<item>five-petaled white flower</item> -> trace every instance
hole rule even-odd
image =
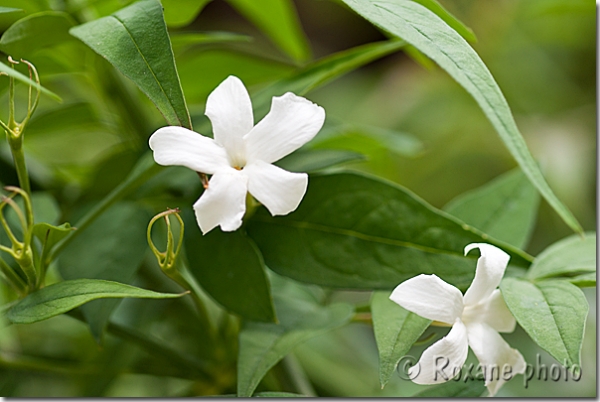
[[[198,201],[193,206],[199,226],[204,234],[219,225],[223,231],[234,231],[240,227],[246,210],[246,196],[248,192],[268,209],[272,215],[284,215],[296,210],[306,191],[308,182],[308,174],[287,172],[272,163],[291,153],[312,139],[322,127],[325,117],[324,109],[304,98],[288,93],[272,99],[271,111],[255,126],[250,97],[244,85],[237,77],[229,76],[208,96],[205,113],[211,121],[213,128],[214,140],[182,127],[170,126],[159,129],[151,137],[149,142],[156,162],[161,165],[180,165],[199,172],[212,175],[208,186]]]
[[[490,395],[494,396],[505,380],[504,369],[512,375],[524,373],[526,365],[522,355],[506,343],[498,332],[512,332],[516,325],[515,319],[507,307],[498,287],[503,276],[510,257],[503,251],[489,244],[471,244],[465,247],[465,255],[474,248],[479,248],[481,255],[478,260],[474,280],[464,295],[456,288],[434,275],[420,275],[410,279],[397,286],[389,298],[409,311],[431,320],[447,324],[453,326],[448,335],[432,345],[424,351],[418,363],[409,370],[409,376],[416,384],[434,384],[444,382],[458,374],[466,360],[469,345],[479,361]]]

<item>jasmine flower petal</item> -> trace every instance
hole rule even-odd
[[[199,226],[204,234],[219,225],[223,231],[235,231],[241,226],[243,217],[246,209],[247,177],[241,172],[231,168],[229,168],[216,172],[212,177],[207,188],[197,202],[193,206]]]
[[[325,111],[320,107],[306,99],[288,92],[282,96],[273,98],[270,112],[244,137],[247,149],[247,162],[259,160],[268,163],[274,162],[291,153],[312,139],[322,127],[325,119]]]
[[[244,171],[248,177],[248,188],[250,193],[269,210],[272,215],[285,215],[296,209],[301,201],[306,191],[308,183],[308,175],[304,173],[292,173],[273,165],[260,161],[256,161],[247,165]]]
[[[390,296],[390,299],[406,309],[428,319],[442,322],[451,325],[460,317],[463,311],[463,297],[461,293],[458,289],[444,281],[435,275],[424,275],[422,274],[406,281],[396,287]]]
[[[467,331],[470,346],[479,361],[485,377],[485,384],[488,388],[490,396],[494,396],[505,381],[502,374],[505,369],[505,365],[510,366],[511,376],[524,373],[526,366],[523,356],[515,349],[511,348],[498,333],[498,332],[483,322],[468,324]]]
[[[459,374],[461,368],[466,360],[468,353],[468,342],[467,329],[463,323],[457,319],[448,335],[438,341],[424,351],[417,365],[410,368],[408,373],[415,383],[420,384],[436,384],[446,382]]]
[[[226,149],[233,165],[243,166],[245,163],[245,145],[242,137],[249,132],[254,126],[253,114],[251,101],[248,92],[240,79],[234,76],[229,76],[210,94],[207,100],[205,113],[212,123],[214,140]]]
[[[203,136],[195,132],[182,127],[172,126],[168,126],[157,130],[151,137],[149,141],[150,148],[154,151],[154,159],[159,165],[168,166],[174,165],[187,167],[198,172],[213,174],[218,170],[223,168],[229,166],[227,154],[225,149],[210,138]]]
[[[474,243],[465,247],[465,255],[471,250],[475,248],[479,248],[481,255],[478,261],[474,280],[464,296],[464,303],[474,305],[488,298],[499,285],[501,281],[510,258],[509,255],[500,249],[491,245],[483,243]]]

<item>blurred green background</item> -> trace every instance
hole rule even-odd
[[[596,5],[588,0],[439,0],[452,13],[473,30],[478,40],[473,45],[502,88],[520,129],[552,188],[588,231],[596,228]],[[344,168],[366,171],[404,185],[436,207],[440,208],[459,194],[482,185],[517,165],[473,99],[443,71],[430,63],[399,53],[383,58],[306,95],[326,109],[328,125],[310,147],[347,149],[364,153],[368,159],[347,164]],[[37,64],[44,85],[60,94],[66,102],[61,106],[43,98],[25,141],[35,186],[51,189],[62,206],[103,195],[128,171],[145,146],[150,132],[164,124],[160,115],[144,96],[74,39],[55,48],[43,49],[30,59]],[[310,60],[362,44],[385,39],[385,35],[335,0],[294,0],[300,25],[306,36],[306,46],[281,51],[282,45],[252,23],[225,1],[213,0],[192,22],[170,28],[183,89],[195,122],[203,122],[204,101],[211,90],[229,74],[238,75],[253,92]],[[410,396],[422,388],[396,378],[382,391],[378,383],[376,347],[370,327],[356,323],[303,344],[294,352],[321,396]],[[26,327],[5,328],[0,336],[2,350],[30,350],[42,356],[98,360],[109,366],[119,362],[103,357],[84,326],[68,318],[60,317]],[[591,305],[582,354],[582,379],[578,382],[533,381],[525,390],[521,376],[504,386],[497,396],[596,396],[596,289],[583,289]],[[0,395],[28,396],[79,395],[82,391],[76,380],[86,374],[69,372],[68,363],[61,375],[15,369],[0,375]],[[96,388],[108,396],[175,396],[195,394],[191,380],[124,373],[86,386],[90,396]],[[49,8],[69,11],[76,19],[100,17],[132,2],[116,0],[40,1],[27,2],[31,12]],[[555,213],[542,200],[535,230],[526,251],[534,255],[571,232]],[[124,113],[101,99],[117,99],[124,94],[110,92],[110,81],[122,81],[135,101],[145,106],[143,115]],[[504,338],[533,364],[538,352],[547,366],[555,361],[537,347],[520,328]],[[229,32],[243,37],[224,36],[222,44],[187,43],[181,32]],[[4,141],[0,141],[0,182],[11,182],[10,154]],[[166,15],[173,20],[180,19],[177,1],[163,1]],[[340,291],[333,298],[368,301],[368,295]],[[330,135],[337,123],[361,127],[341,135]],[[109,83],[100,89],[86,72],[92,62],[97,76]],[[0,29],[4,30],[21,15],[1,16]],[[0,0],[0,6],[20,7],[20,0]],[[6,83],[4,78],[0,105],[6,105]],[[22,344],[14,345],[11,331],[18,331]],[[377,133],[386,140],[383,145],[368,134]],[[410,353],[419,356],[423,348],[416,348]],[[6,107],[1,107],[0,116],[6,117]],[[123,354],[123,365],[132,356]]]

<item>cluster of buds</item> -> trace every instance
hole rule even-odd
[[[0,250],[10,255],[18,267],[12,267],[0,258],[0,270],[9,284],[20,294],[26,294],[36,289],[39,284],[39,276],[35,268],[34,261],[34,256],[32,246],[34,221],[31,200],[26,191],[16,187],[8,186],[4,188],[11,193],[7,196],[2,196],[0,200],[0,223],[12,246],[10,247],[0,244]],[[21,234],[21,239],[19,240],[9,224],[4,212],[7,206],[11,208],[16,215]],[[24,208],[22,209],[14,199],[16,195],[20,195],[23,201]]]

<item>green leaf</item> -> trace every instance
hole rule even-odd
[[[515,278],[506,278],[502,281],[500,289],[508,307],[520,325],[538,345],[549,353],[560,363],[566,367],[575,364],[580,364],[580,357],[585,325],[588,309],[588,303],[582,291],[574,285],[562,280],[550,280],[539,282],[535,284]]]
[[[276,163],[276,165],[286,170],[293,172],[303,172],[310,173],[347,162],[354,161],[364,160],[365,158],[362,154],[354,152],[329,149],[321,149],[317,150],[299,150],[287,156]]]
[[[109,209],[65,247],[58,260],[58,267],[63,279],[70,280],[84,278],[105,280],[128,283],[133,279],[134,275],[142,261],[147,250],[146,227],[150,218],[149,214],[134,203],[120,203]],[[95,338],[100,341],[105,325],[120,301],[108,300],[93,302],[82,307],[82,312]]]
[[[0,39],[0,50],[5,53],[10,55],[14,58],[25,58],[37,50],[64,43],[74,39],[69,35],[68,30],[76,24],[69,14],[61,12],[51,11],[46,11],[40,13],[32,14],[17,21],[3,33]]]
[[[308,41],[303,31],[298,18],[293,1],[289,0],[263,0],[259,2],[254,0],[227,0],[234,8],[252,22],[268,36],[278,47],[289,55],[293,59],[297,61],[304,61],[310,58],[310,50]]]
[[[592,273],[584,274],[573,277],[568,279],[569,282],[579,287],[595,287],[596,285],[596,275],[597,277],[596,271]]]
[[[7,312],[7,318],[12,322],[18,324],[28,324],[44,320],[64,313],[93,300],[105,298],[145,298],[160,299],[180,297],[184,294],[169,294],[155,292],[116,282],[90,279],[80,279],[61,282],[48,286],[28,295]]]
[[[373,328],[379,354],[379,377],[382,388],[385,386],[394,372],[399,361],[409,350],[431,323],[431,320],[426,319],[408,311],[398,305],[389,299],[390,292],[385,291],[381,292],[374,292],[371,301],[371,309],[373,321]]]
[[[447,212],[492,237],[510,244],[518,248],[524,248],[529,239],[535,223],[536,214],[539,203],[539,194],[520,170],[516,169],[501,176],[481,187],[463,194],[450,201],[443,209]]]
[[[373,0],[367,1],[343,0],[352,9],[375,25],[401,38],[431,58],[443,68],[462,86],[472,95],[486,115],[525,174],[548,202],[569,226],[577,233],[582,233],[583,229],[569,210],[554,194],[546,182],[517,127],[508,105],[501,91],[490,72],[477,54],[464,39],[437,16],[426,8],[411,0]]]
[[[510,254],[512,263],[521,266],[529,266],[531,256],[500,242],[484,239],[479,231],[434,208],[398,185],[355,174],[344,173],[311,177],[305,197],[296,211],[284,217],[271,217],[265,209],[258,210],[248,223],[248,233],[254,239],[264,256],[267,266],[278,273],[300,281],[338,288],[372,289],[391,289],[403,281],[421,273],[434,274],[463,290],[469,286],[473,278],[476,264],[474,255],[465,257],[463,251],[467,244],[487,241],[500,246]]]
[[[258,321],[275,322],[275,316],[269,282],[267,278],[263,261],[259,251],[250,239],[240,231],[230,232],[223,232],[217,227],[203,237],[194,218],[187,215],[186,220],[185,242],[190,272],[195,276],[199,283],[216,301],[229,310],[247,319]]]
[[[353,314],[353,308],[349,305],[340,303],[322,306],[309,288],[277,276],[272,276],[274,298],[278,316],[280,320],[280,324],[266,324],[251,322],[246,323],[240,334],[239,341],[238,375],[237,392],[238,397],[250,397],[262,378],[274,365],[293,350],[295,346],[311,338],[335,328],[341,327],[349,321]]]
[[[194,20],[201,11],[211,0],[162,0],[162,4],[164,8],[164,16],[166,24],[171,27],[182,27],[187,25],[194,21]]]
[[[336,53],[311,64],[289,77],[279,80],[256,93],[253,97],[253,102],[256,106],[255,115],[265,115],[270,106],[272,97],[281,95],[288,91],[300,95],[304,95],[311,90],[321,86],[332,80],[371,62],[399,50],[405,46],[405,41],[392,40],[359,46],[348,50]]]
[[[428,9],[433,12],[445,22],[453,29],[469,42],[476,42],[477,39],[473,31],[445,9],[438,1],[434,0],[411,0],[420,4]]]
[[[528,272],[528,278],[537,280],[539,279],[560,276],[572,276],[596,271],[596,233],[586,233],[584,238],[578,235],[574,235],[561,240],[555,243],[546,249],[535,259]]]
[[[55,245],[70,234],[73,229],[69,223],[65,223],[59,226],[50,225],[50,224],[44,222],[35,224],[33,228],[33,234],[42,242],[44,253],[45,254],[51,250]]]
[[[72,28],[69,32],[87,45],[98,54],[105,58],[122,73],[136,84],[150,99],[164,116],[168,124],[191,128],[191,122],[177,72],[172,49],[162,12],[162,5],[157,0],[143,0],[135,3],[109,16]]]
[[[59,96],[40,85],[33,81],[28,77],[16,70],[12,68],[1,62],[0,63],[0,74],[3,73],[27,85],[31,85],[35,88],[39,88],[41,92],[49,96],[58,102],[62,102],[62,100]]]
[[[449,381],[445,383],[433,386],[421,391],[411,397],[428,398],[446,398],[450,397],[465,398],[473,398],[480,397],[485,392],[486,388],[483,380],[472,380],[467,382],[461,381]]]

